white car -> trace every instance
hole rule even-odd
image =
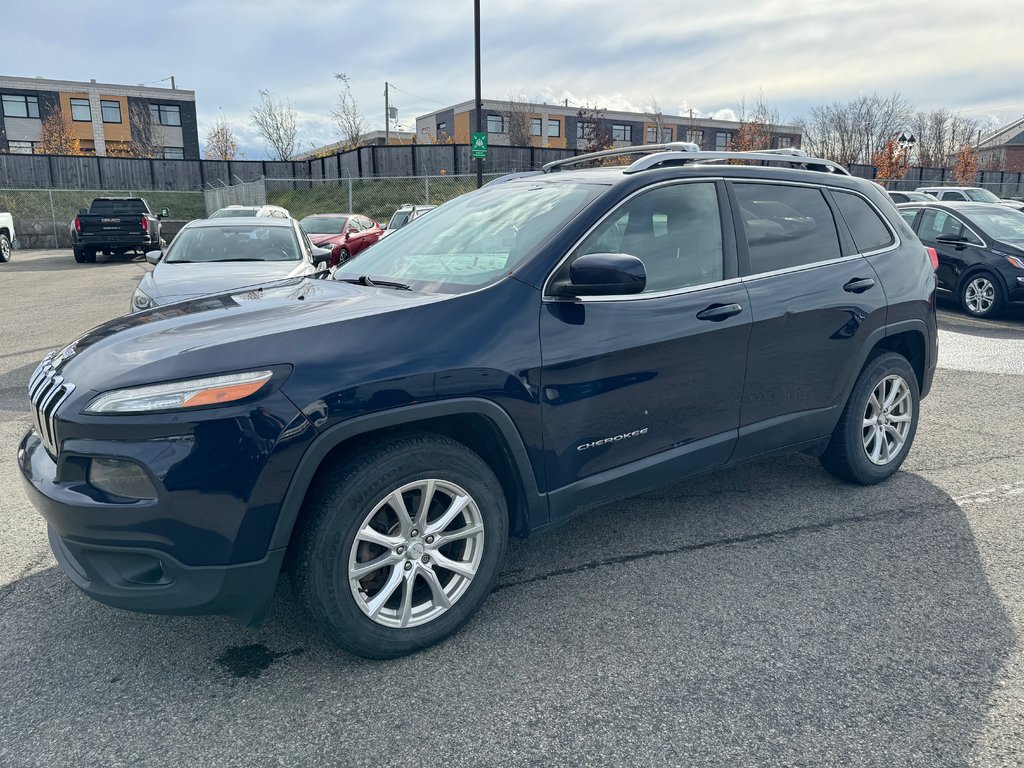
[[[404,204],[393,215],[388,224],[381,235],[381,239],[385,237],[435,208],[435,205],[422,205]]]
[[[914,191],[924,193],[941,201],[962,201],[983,203],[998,204],[1017,210],[1024,211],[1024,202],[1012,200],[1001,199],[990,191],[979,187],[919,187]]]
[[[218,210],[209,216],[209,218],[244,217],[260,217],[291,218],[289,211],[283,207],[270,205],[254,206],[230,205]]]
[[[0,263],[5,263],[10,261],[12,250],[12,244],[15,239],[15,233],[13,221],[11,214],[0,212]]]

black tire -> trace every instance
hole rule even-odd
[[[95,263],[97,260],[97,256],[98,252],[97,249],[85,249],[84,251],[86,263]]]
[[[825,469],[835,476],[846,481],[866,485],[876,484],[888,478],[898,470],[912,446],[918,424],[920,405],[919,385],[913,369],[904,356],[888,351],[879,351],[871,356],[860,373],[828,445],[819,460]],[[870,438],[867,430],[889,429],[885,426],[863,426],[868,414],[872,395],[880,384],[889,376],[899,376],[905,383],[910,401],[909,425],[902,444],[894,456],[883,464],[876,463],[870,458],[866,443]],[[888,424],[888,418],[897,418],[886,411],[884,424]]]
[[[962,309],[970,316],[981,318],[991,318],[1001,314],[1004,302],[1003,291],[1000,279],[993,273],[983,270],[970,274],[962,280],[959,292],[959,298]]]
[[[290,552],[290,576],[297,595],[325,634],[340,647],[365,658],[386,659],[413,653],[441,641],[461,628],[478,610],[494,586],[503,559],[508,535],[508,513],[502,487],[486,462],[462,444],[441,435],[414,433],[380,439],[368,444],[316,480],[305,501]],[[420,539],[401,538],[405,545],[392,548],[356,542],[377,508],[400,524],[398,515],[385,501],[396,489],[431,479],[465,490],[472,502],[453,519],[464,526],[482,525],[482,545],[468,538],[423,552],[427,530],[420,531]],[[442,613],[415,626],[387,626],[381,622],[402,620],[400,607],[385,608],[394,615],[370,618],[371,596],[382,596],[388,588],[381,583],[399,580],[382,605],[397,606],[406,595],[406,574],[412,573],[410,601],[430,596],[427,602]],[[438,554],[458,559],[471,551],[478,558],[475,572],[465,585],[453,571],[446,571],[439,562],[420,567]],[[405,558],[384,566],[356,582],[358,593],[349,582],[350,557],[363,564],[383,555]],[[424,576],[415,576],[428,567],[443,590],[460,588],[449,607],[437,608],[436,596]],[[452,509],[455,497],[438,488],[427,520],[437,524],[441,516],[435,509]],[[403,495],[403,502],[418,506],[420,495]],[[438,538],[452,529],[446,526],[436,533]],[[394,526],[389,535],[398,535]]]
[[[10,238],[5,234],[0,232],[0,263],[8,263],[11,259],[12,252]]]
[[[74,247],[73,252],[76,263],[88,263],[89,260],[86,253],[85,249]]]
[[[339,266],[349,260],[351,256],[349,252],[346,248],[342,248],[339,253],[338,264]]]

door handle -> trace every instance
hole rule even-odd
[[[703,310],[696,315],[697,319],[704,321],[719,322],[743,312],[743,309],[741,305],[735,303],[731,304],[713,304]]]
[[[843,289],[848,292],[855,293],[861,293],[870,289],[875,286],[875,281],[870,278],[854,278],[844,284]]]

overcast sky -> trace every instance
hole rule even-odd
[[[1024,115],[1020,60],[1022,0],[737,0],[730,2],[678,0],[548,0],[544,2],[482,0],[482,76],[484,98],[504,98],[512,91],[537,101],[587,103],[610,109],[646,109],[654,98],[665,113],[729,116],[739,100],[763,93],[785,121],[805,114],[814,105],[853,98],[860,92],[901,93],[921,109],[947,108],[1004,123]],[[472,1],[342,0],[176,0],[125,2],[52,0],[3,0],[3,54],[0,74],[148,85],[174,74],[179,87],[196,91],[201,144],[209,124],[221,113],[233,124],[248,160],[267,155],[247,115],[262,87],[291,102],[299,112],[301,150],[339,138],[328,116],[338,95],[335,71],[349,74],[355,97],[372,128],[384,128],[383,82],[395,84],[392,98],[403,126],[414,127],[416,116],[473,98]]]

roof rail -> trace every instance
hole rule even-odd
[[[587,153],[546,163],[541,169],[545,172],[549,172],[559,170],[565,167],[581,164],[595,159],[637,154],[647,154],[667,151],[690,152],[699,152],[699,146],[691,142],[672,142],[668,143],[630,146]]]
[[[834,162],[819,158],[808,157],[802,150],[794,149],[738,151],[663,152],[640,158],[625,169],[623,173],[632,174],[667,164],[678,165],[700,162],[718,162],[734,160],[784,164],[804,169],[850,176],[849,170]]]

